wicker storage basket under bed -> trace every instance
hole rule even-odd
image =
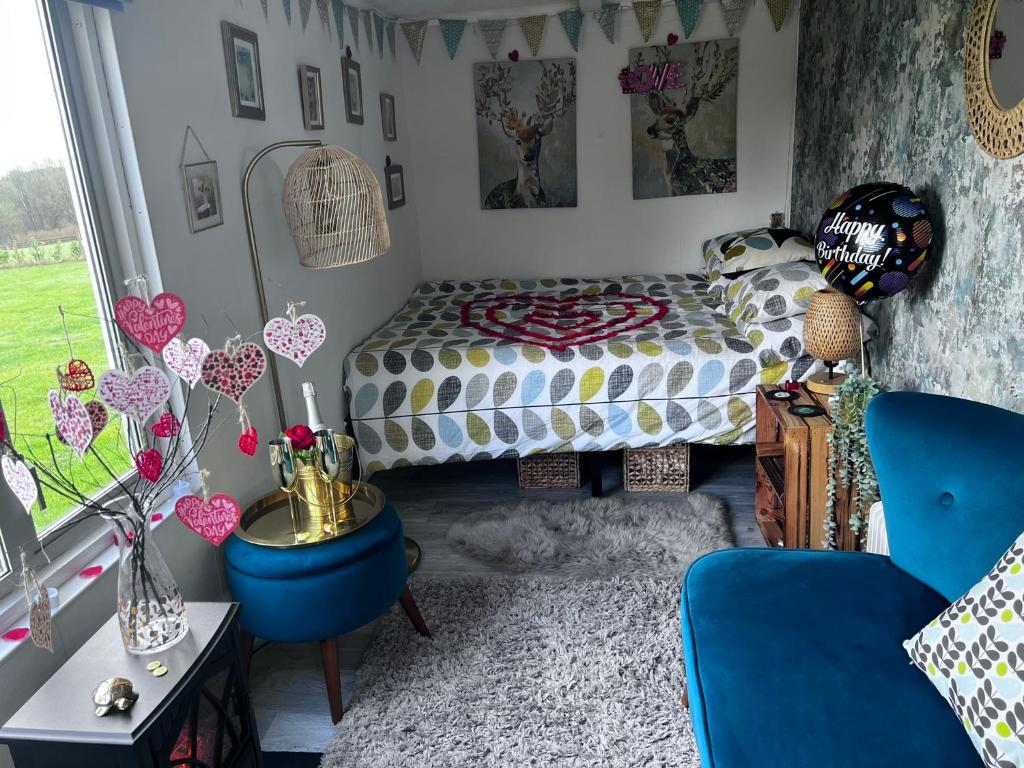
[[[559,488],[578,488],[580,484],[580,466],[579,455],[574,452],[560,452],[556,453],[537,454],[517,459],[518,475],[520,487],[526,489]]]
[[[690,447],[688,443],[668,447],[637,449],[626,448],[623,452],[623,488],[627,491],[686,492],[690,491]]]

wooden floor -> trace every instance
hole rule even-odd
[[[515,461],[493,461],[462,464],[403,468],[376,474],[371,482],[381,488],[400,513],[406,534],[422,547],[421,573],[444,574],[496,573],[501,568],[464,556],[446,544],[447,528],[461,516],[485,506],[525,499],[566,499],[590,496],[590,482],[576,490],[524,491],[518,487]],[[317,644],[257,646],[252,669],[251,687],[263,749],[269,752],[321,752],[335,731],[328,710]],[[754,515],[753,447],[707,446],[692,446],[692,490],[719,496],[727,502],[737,546],[764,546]],[[340,644],[344,696],[347,701],[354,687],[359,663],[374,634],[375,623],[343,637]],[[602,476],[606,495],[623,494],[617,454],[607,454]],[[664,500],[672,494],[649,494],[651,498]],[[629,494],[636,499],[648,494]]]

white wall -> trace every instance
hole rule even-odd
[[[573,52],[556,17],[549,18],[540,57],[577,56],[579,207],[572,209],[481,211],[471,63],[490,59],[481,38],[468,26],[455,60],[449,61],[437,26],[429,27],[420,66],[403,45],[402,67],[406,88],[406,111],[414,126],[413,147],[417,165],[411,193],[418,206],[424,275],[429,279],[453,278],[617,275],[640,271],[677,271],[701,266],[700,245],[706,238],[740,227],[767,225],[770,212],[787,209],[792,146],[798,18],[795,6],[782,30],[776,34],[764,2],[755,2],[741,31],[738,126],[738,193],[633,201],[632,192],[629,97],[619,92],[617,74],[627,64],[629,48],[643,45],[633,12],[622,12],[616,45],[610,45],[592,18],[586,19],[579,54]],[[727,37],[719,3],[708,2],[693,41]],[[675,9],[665,5],[650,44],[664,44],[670,31],[683,36]],[[515,47],[523,59],[531,56],[515,21],[508,24],[500,57]]]

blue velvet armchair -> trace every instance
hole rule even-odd
[[[911,665],[901,644],[983,577],[1024,528],[1024,416],[975,402],[917,393],[886,393],[874,398],[866,416],[868,438],[885,508],[891,556],[809,550],[735,549],[711,553],[693,564],[684,577],[681,602],[683,645],[688,697],[696,740],[705,768],[874,768],[890,767],[969,768],[983,765],[955,714],[922,673]]]

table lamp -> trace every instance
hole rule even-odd
[[[861,342],[861,319],[860,312],[854,300],[845,294],[831,289],[816,291],[808,305],[804,327],[804,344],[807,352],[825,363],[827,370],[813,375],[806,381],[807,388],[813,392],[828,395],[833,394],[846,378],[846,374],[837,374],[833,371],[838,362],[855,357],[859,353]]]

